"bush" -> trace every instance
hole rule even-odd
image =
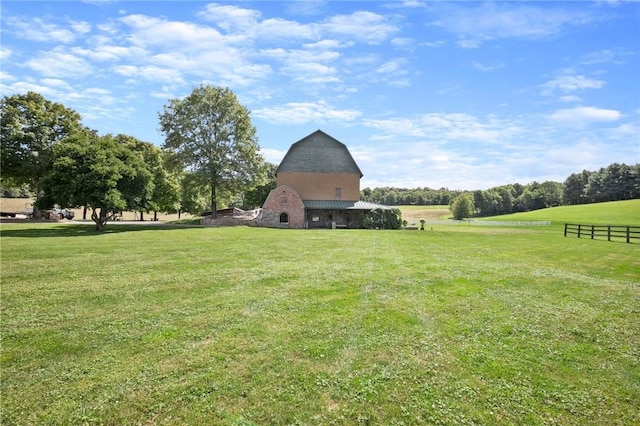
[[[5,198],[28,198],[32,197],[32,193],[29,190],[27,185],[23,185],[19,187],[17,186],[0,186],[0,195]]]
[[[376,208],[365,214],[363,221],[363,227],[367,229],[401,229],[402,224],[401,213],[398,208],[388,209]]]

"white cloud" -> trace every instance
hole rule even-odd
[[[508,38],[541,39],[554,35],[571,26],[582,25],[598,19],[596,15],[585,8],[578,11],[573,11],[548,5],[541,7],[529,4],[506,3],[483,3],[479,6],[471,7],[466,5],[462,6],[454,3],[438,3],[436,9],[439,13],[438,25],[459,36],[458,44],[462,47],[469,48],[477,48],[484,42],[490,40]]]
[[[92,48],[73,47],[69,50],[76,55],[86,57],[93,60],[100,61],[110,61],[114,62],[134,58],[143,58],[148,55],[147,51],[138,47],[131,46],[103,45],[99,45]]]
[[[633,138],[637,143],[638,148],[640,149],[640,131],[640,126],[636,123],[626,123],[621,125],[614,128],[610,129],[609,137],[615,139],[620,139]]]
[[[0,71],[0,82],[7,82],[14,81],[17,79],[14,76],[1,70]],[[1,90],[0,92],[1,94]]]
[[[93,71],[93,67],[84,59],[67,52],[62,48],[56,48],[51,51],[41,52],[32,59],[28,60],[25,65],[35,71],[47,77],[76,77],[90,75]]]
[[[144,66],[140,67],[132,65],[121,65],[119,66],[114,66],[113,71],[118,74],[127,77],[131,79],[142,78],[148,81],[156,82],[180,84],[185,84],[181,74],[178,70],[169,68],[164,68],[153,66]]]
[[[335,109],[322,100],[315,103],[309,102],[292,102],[279,106],[255,109],[252,113],[254,116],[276,124],[302,124],[312,122],[322,122],[335,121],[350,122],[362,115],[360,111],[344,109]]]
[[[281,73],[290,77],[295,81],[318,84],[319,83],[340,82],[341,78],[338,75],[338,69],[332,63],[336,61],[341,55],[337,52],[326,50],[287,50],[279,48],[277,49],[268,49],[260,52],[260,55],[272,59],[282,62]]]
[[[382,65],[377,68],[376,72],[381,74],[404,75],[408,72],[402,68],[406,65],[406,60],[400,58],[396,58],[382,64]]]
[[[70,21],[69,25],[71,29],[61,27],[56,24],[47,23],[42,18],[33,18],[27,21],[17,17],[9,17],[6,21],[8,27],[12,28],[16,36],[33,41],[44,42],[53,42],[70,43],[76,40],[76,38],[89,32],[92,27],[87,22],[81,21]]]
[[[64,90],[70,92],[73,90],[70,84],[64,80],[59,79],[45,78],[40,80],[41,83],[53,89],[60,90]]]
[[[321,28],[331,34],[346,36],[350,38],[372,44],[377,44],[387,39],[393,34],[399,31],[398,27],[392,24],[383,16],[372,12],[364,11],[359,11],[349,15],[337,15],[330,18],[321,24]]]
[[[485,143],[494,143],[507,140],[522,131],[520,125],[510,120],[500,119],[493,117],[488,117],[481,119],[468,114],[458,113],[445,114],[439,113],[430,113],[409,118],[379,119],[367,119],[362,121],[365,126],[375,128],[396,136],[420,137],[439,144],[451,141],[475,141]]]
[[[584,89],[600,89],[605,85],[605,81],[589,78],[582,75],[577,75],[573,69],[563,69],[565,70],[560,70],[555,78],[542,84],[538,87],[542,88],[541,95],[546,96],[550,96],[554,95],[558,92],[564,92],[564,93],[576,91]]]
[[[256,36],[263,40],[288,39],[299,40],[297,39],[308,40],[314,40],[319,38],[319,30],[316,24],[303,24],[293,21],[278,18],[276,19],[268,19],[261,22],[260,25],[256,28],[257,32]]]
[[[240,33],[224,35],[211,27],[185,22],[171,21],[143,15],[130,15],[119,19],[133,29],[128,39],[136,48],[154,50],[154,54],[135,58],[139,65],[151,71],[161,68],[167,70],[172,68],[173,72],[165,71],[159,75],[161,82],[175,81],[179,83],[183,75],[189,75],[202,81],[207,80],[219,85],[245,86],[257,80],[263,79],[271,73],[271,67],[267,64],[253,63],[255,53],[251,47],[253,42],[248,35]]]
[[[0,60],[4,61],[5,60],[9,58],[12,54],[12,50],[4,47],[0,47]]]
[[[570,102],[582,102],[582,100],[580,97],[573,95],[564,95],[566,96],[561,96],[559,99],[560,101],[569,103]]]
[[[484,64],[477,61],[472,61],[472,65],[474,68],[484,72],[492,71],[500,69],[505,67],[504,63],[500,61],[488,64]]]
[[[616,121],[620,119],[622,115],[619,111],[615,110],[583,106],[573,108],[557,110],[548,117],[559,124],[574,125],[584,125],[595,122],[605,122]]]
[[[286,154],[286,150],[282,150],[267,148],[261,148],[260,152],[268,163],[279,164],[282,160]]]
[[[422,42],[421,41],[420,46],[433,47],[441,47],[447,44],[448,43],[444,40],[438,40],[436,41]]]
[[[581,63],[585,65],[604,64],[612,63],[618,65],[624,64],[626,57],[634,55],[634,52],[624,50],[616,49],[606,49],[598,51],[592,52],[583,56]]]
[[[302,39],[314,39],[318,37],[318,26],[315,24],[301,24],[297,22],[280,18],[272,18],[260,20],[261,14],[258,10],[242,8],[237,6],[229,5],[209,4],[197,15],[206,20],[214,23],[227,34],[232,35],[242,34],[246,37],[253,40]]]
[[[291,14],[295,15],[299,15],[308,16],[319,14],[324,8],[328,1],[324,0],[316,0],[312,1],[294,1],[286,2],[287,11]]]
[[[398,47],[411,47],[415,44],[415,40],[411,38],[403,37],[396,37],[391,40],[391,44]]]
[[[227,31],[244,30],[255,26],[261,16],[260,12],[256,10],[246,9],[231,5],[222,5],[214,3],[205,6],[203,10],[198,13],[198,16],[206,20],[214,22],[222,29]]]
[[[343,48],[349,47],[353,46],[354,42],[343,42],[338,40],[330,39],[324,39],[317,42],[303,44],[303,47],[307,49],[320,49],[325,50]]]
[[[189,22],[173,21],[137,14],[123,17],[119,19],[133,30],[127,38],[134,45],[140,47],[152,46],[161,47],[166,50],[176,48],[182,51],[189,51],[207,49],[215,49],[221,45],[229,45],[245,41],[246,37],[230,36],[224,36],[213,28],[194,24]]]

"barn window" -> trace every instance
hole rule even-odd
[[[288,214],[284,212],[280,214],[279,221],[282,224],[288,224]]]
[[[335,198],[339,200],[340,198],[341,200],[341,188],[335,188]]]

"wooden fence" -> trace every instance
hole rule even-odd
[[[608,241],[624,241],[627,243],[640,243],[640,226],[610,225],[595,225],[573,224],[565,223],[564,232],[564,236],[573,235],[577,235],[578,238],[605,239]]]

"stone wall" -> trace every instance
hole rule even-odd
[[[294,228],[301,229],[305,227],[305,212],[304,205],[300,196],[296,190],[286,185],[281,185],[271,191],[263,206],[261,217],[258,221],[259,226],[286,228]],[[281,220],[282,213],[286,213],[288,221],[283,223]]]

